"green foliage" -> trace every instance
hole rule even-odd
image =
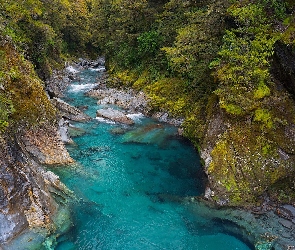
[[[281,20],[286,17],[286,8],[287,4],[285,1],[281,0],[262,0],[262,3],[265,7],[267,12],[272,15]]]
[[[158,32],[153,30],[151,31],[145,32],[141,34],[137,37],[138,45],[138,50],[139,54],[141,57],[146,56],[153,56],[158,52],[161,40],[161,38]]]
[[[217,64],[217,73],[216,75],[220,82],[219,88],[215,93],[220,97],[220,105],[229,113],[237,115],[243,115],[248,114],[262,105],[261,100],[270,95],[270,90],[269,86],[271,81],[269,72],[270,64],[270,59],[273,54],[274,43],[280,38],[274,33],[272,33],[271,27],[268,22],[268,18],[263,5],[254,3],[243,6],[232,5],[228,12],[235,18],[239,26],[235,29],[227,30],[223,38],[223,45],[219,53],[221,57],[221,62],[219,66]]]
[[[9,115],[13,113],[15,110],[14,108],[11,100],[7,99],[7,97],[2,94],[0,94],[0,132],[2,132],[4,131],[7,126],[8,128],[9,122]]]
[[[131,68],[131,66],[135,65],[135,64],[137,61],[137,54],[135,49],[127,43],[123,43],[119,45],[118,50],[116,54],[117,65],[123,68]]]
[[[91,23],[94,24],[92,35],[92,40],[96,46],[100,48],[103,53],[107,53],[111,61],[112,66],[118,67],[119,70],[129,68],[137,67],[141,63],[139,58],[154,53],[148,49],[156,50],[155,44],[149,44],[149,42],[157,42],[156,33],[151,30],[152,23],[155,19],[154,13],[154,9],[150,6],[146,0],[134,1],[125,1],[119,0],[115,1],[103,0],[93,2],[93,8],[91,20]]]
[[[177,36],[173,46],[163,48],[168,58],[170,67],[173,71],[173,73],[187,79],[191,83],[187,86],[190,88],[194,88],[201,96],[209,93],[216,87],[214,84],[213,78],[210,78],[213,58],[215,58],[221,44],[221,37],[225,24],[220,17],[226,10],[225,6],[220,6],[218,1],[199,7],[187,8],[185,15],[187,24],[177,30]]]
[[[268,128],[272,128],[273,126],[273,119],[271,114],[268,110],[262,109],[257,109],[256,111],[255,109],[254,121],[257,121],[262,122],[263,126],[266,126]]]
[[[62,64],[64,55],[68,53],[78,53],[94,46],[88,46],[91,38],[89,23],[89,1],[85,0],[74,1],[70,0],[55,0],[51,1],[41,0],[33,0],[23,1],[19,0],[13,1],[8,1],[0,0],[1,11],[0,16],[1,23],[3,24],[3,29],[1,29],[1,35],[6,35],[10,36],[14,43],[17,45],[18,49],[23,51],[26,56],[34,65],[40,77],[44,80],[50,76],[52,67],[57,67]]]
[[[0,88],[0,130],[3,131],[6,127],[21,126],[28,126],[39,125],[42,123],[55,120],[55,111],[47,97],[44,91],[43,86],[34,71],[32,64],[27,61],[16,49],[12,41],[4,37],[0,36],[0,52],[1,61],[0,65],[1,69],[0,74],[1,83]]]
[[[145,89],[147,91],[148,95],[151,100],[151,103],[154,109],[161,110],[165,110],[169,111],[173,115],[180,116],[184,114],[186,109],[189,104],[189,99],[186,94],[184,90],[184,84],[181,80],[174,78],[163,78],[152,84],[148,85]]]

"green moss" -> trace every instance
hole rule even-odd
[[[262,151],[263,155],[269,155],[271,151],[271,146],[268,144],[267,144],[262,147]]]
[[[259,196],[275,183],[279,182],[285,176],[290,175],[294,175],[294,164],[291,159],[284,159],[277,153],[280,147],[272,137],[272,133],[261,133],[261,126],[255,123],[246,123],[246,120],[240,119],[235,120],[227,118],[225,122],[231,127],[218,136],[218,140],[215,144],[211,153],[212,160],[208,168],[208,173],[212,187],[215,192],[217,200],[222,200],[229,199],[228,205],[237,206],[246,206],[255,204],[259,201]]]
[[[238,115],[244,114],[243,113],[243,109],[239,106],[234,104],[228,103],[227,103],[220,101],[220,107],[225,109],[229,114]]]
[[[204,133],[206,125],[204,111],[205,113],[205,109],[200,105],[196,105],[189,110],[191,111],[186,113],[185,119],[186,118],[182,126],[184,130],[183,135],[189,139],[194,144],[196,148],[200,148],[200,142],[202,142],[202,138],[204,137]]]
[[[270,95],[270,88],[263,83],[261,83],[261,85],[260,83],[258,87],[254,92],[254,98],[259,99],[261,99],[265,97]]]
[[[258,109],[255,111],[254,120],[255,121],[261,122],[264,127],[271,129],[269,128],[273,128],[274,124],[273,123],[273,119],[271,114],[268,110],[264,109]]]
[[[0,132],[4,132],[5,130],[9,125],[9,119],[10,115],[14,113],[15,111],[12,101],[12,100],[9,99],[8,96],[4,96],[3,94],[0,94]]]

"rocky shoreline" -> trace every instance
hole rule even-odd
[[[1,198],[0,199],[0,216],[1,220],[0,231],[0,249],[22,249],[18,246],[25,244],[29,241],[29,245],[36,247],[41,247],[48,235],[52,235],[52,239],[62,232],[58,229],[62,226],[54,219],[61,216],[68,211],[67,206],[67,200],[72,199],[73,195],[65,186],[54,173],[45,169],[43,165],[62,164],[68,164],[73,162],[65,148],[55,127],[49,129],[27,130],[21,135],[17,135],[13,138],[8,136],[1,140],[0,145],[3,150],[0,151],[1,178],[0,187]],[[70,227],[64,227],[66,231]],[[22,239],[26,240],[23,244]],[[64,221],[65,225],[69,223]]]
[[[50,249],[54,246],[56,237],[70,229],[71,223],[68,202],[75,197],[72,193],[59,179],[59,177],[52,172],[47,170],[46,166],[71,164],[74,162],[65,148],[65,142],[68,142],[62,127],[67,127],[67,122],[62,122],[64,116],[73,120],[87,120],[89,118],[77,109],[67,105],[58,98],[63,96],[63,92],[75,75],[63,70],[54,72],[52,78],[48,80],[46,89],[48,98],[51,98],[52,103],[58,110],[57,119],[61,118],[59,124],[50,120],[46,120],[34,127],[21,128],[15,129],[0,137],[0,164],[1,168],[0,175],[0,217],[1,221],[0,230],[0,249],[23,249],[23,245],[30,249]]]

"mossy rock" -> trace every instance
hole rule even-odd
[[[215,106],[208,123],[206,135],[204,139],[201,147],[203,151],[207,151],[207,165],[205,165],[206,171],[208,175],[210,188],[214,193],[213,199],[220,204],[225,204],[235,206],[248,206],[259,205],[261,195],[268,190],[272,195],[273,199],[281,199],[293,192],[294,182],[291,186],[287,185],[278,185],[281,181],[295,176],[295,159],[294,155],[295,143],[295,127],[294,123],[295,113],[293,100],[283,91],[279,92],[273,91],[273,95],[263,102],[263,106],[268,107],[268,111],[271,115],[271,119],[272,126],[267,126],[263,120],[255,119],[255,116],[250,114],[248,116],[238,117],[228,114],[217,106]],[[295,197],[291,195],[289,201],[294,199]]]

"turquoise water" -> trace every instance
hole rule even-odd
[[[69,153],[78,162],[74,166],[55,168],[54,172],[58,174],[60,178],[77,196],[77,201],[71,205],[71,210],[73,225],[72,230],[58,238],[57,250],[82,249],[184,249],[232,250],[236,249],[243,250],[252,249],[234,235],[230,234],[222,222],[202,217],[192,211],[185,201],[189,197],[201,195],[204,191],[204,180],[198,155],[190,143],[177,135],[177,128],[144,117],[139,114],[134,114],[135,126],[130,126],[94,119],[90,122],[74,124],[79,135],[72,138],[76,142],[68,147]],[[86,70],[80,73],[81,81],[74,82],[69,89],[65,100],[76,106],[88,106],[86,113],[95,118],[95,111],[99,108],[96,104],[96,100],[84,96],[83,92],[91,87],[100,73],[95,71]]]

